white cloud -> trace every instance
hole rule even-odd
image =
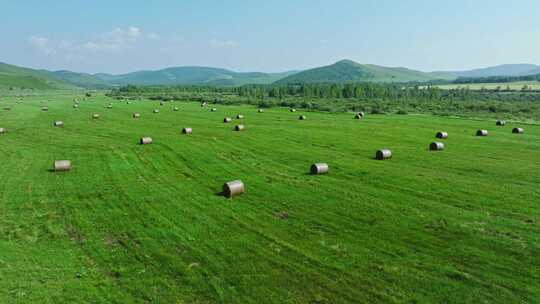
[[[150,39],[153,40],[159,40],[161,38],[158,34],[154,33],[150,33],[146,36]]]
[[[31,36],[28,40],[31,46],[42,52],[46,55],[50,55],[55,53],[55,49],[54,48],[50,46],[50,42],[48,38],[44,37],[35,36]]]
[[[210,47],[213,48],[233,48],[238,46],[238,44],[236,41],[232,40],[225,40],[211,39],[209,42]]]
[[[96,39],[82,43],[81,47],[88,50],[97,51],[115,51],[122,50],[127,48],[139,40],[142,36],[142,30],[137,27],[131,26],[125,29],[121,28],[116,28],[106,33],[102,34]]]

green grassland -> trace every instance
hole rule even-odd
[[[113,100],[98,96],[81,102],[80,109],[72,109],[73,96],[42,97],[33,96],[16,105],[14,97],[0,99],[0,126],[9,130],[0,136],[0,303],[395,303],[532,303],[540,299],[540,125],[511,122],[499,129],[492,120],[471,120],[415,115],[372,115],[356,121],[351,113],[336,114],[268,109],[263,114],[248,106],[219,106],[216,113],[195,103],[169,103],[160,107],[158,102],[136,101],[131,104],[115,101],[112,110],[104,107]],[[243,179],[248,192],[231,200],[218,195],[224,182]],[[429,152],[428,146],[439,129],[450,133],[444,152]],[[245,115],[246,132],[232,132],[235,123],[222,124],[223,117],[240,113]],[[73,171],[58,174],[50,171],[54,159],[71,159]],[[315,162],[328,162],[331,173],[323,176],[308,175],[310,165]],[[390,147],[395,157],[387,161],[373,160],[376,149]],[[155,144],[143,146],[137,144],[141,136],[152,136]],[[476,129],[489,129],[489,137],[474,137]],[[525,128],[525,134],[515,135],[510,132],[515,125]],[[181,127],[193,127],[192,136],[180,134]],[[64,120],[65,128],[53,128],[53,120]],[[131,119],[132,112],[141,112],[141,119]],[[100,119],[91,120],[92,113],[101,113]],[[304,122],[296,118],[301,114],[308,116]],[[39,111],[44,104],[50,108],[48,112]],[[160,108],[160,114],[152,114],[153,108]],[[10,104],[12,111],[1,110]]]
[[[436,86],[442,89],[465,89],[467,88],[471,90],[479,90],[483,89],[490,90],[495,90],[498,88],[505,91],[508,87],[511,90],[519,91],[526,85],[531,90],[540,90],[540,82],[536,81],[521,81],[519,82],[497,83],[482,83],[460,84],[450,84],[438,85]]]

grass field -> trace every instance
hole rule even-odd
[[[484,83],[462,84],[452,84],[438,85],[436,86],[442,89],[463,89],[467,88],[471,90],[480,90],[483,88],[489,90],[496,90],[499,86],[501,90],[505,90],[509,87],[511,90],[515,90],[520,91],[526,84],[530,90],[540,90],[540,82],[536,81],[523,81],[521,82],[497,83]]]
[[[13,97],[0,101],[0,126],[9,130],[0,136],[0,303],[393,303],[535,303],[540,297],[540,125],[511,122],[505,127],[495,127],[495,122],[409,115],[374,115],[355,121],[352,114],[291,113],[284,109],[271,109],[261,113],[248,106],[220,106],[216,113],[195,103],[173,103],[181,109],[174,113],[170,103],[160,107],[157,102],[140,101],[129,104],[114,101],[113,109],[104,109],[111,100],[101,96],[82,101],[79,109],[72,109],[73,96],[60,96],[47,103],[48,98],[30,97],[15,105]],[[248,192],[232,200],[218,195],[224,182],[243,179]],[[429,152],[428,146],[439,129],[450,133],[444,152]],[[246,132],[232,132],[235,123],[223,125],[222,118],[240,113],[245,115]],[[56,173],[50,171],[54,159],[70,159],[73,164],[72,172]],[[315,162],[328,162],[331,173],[323,176],[308,175],[310,165]],[[393,160],[374,161],[375,151],[386,146],[394,152]],[[151,136],[155,144],[144,146],[136,144],[141,136]],[[510,129],[515,126],[525,127],[525,135],[513,135]],[[476,129],[489,129],[489,137],[474,137]],[[182,127],[194,128],[190,137],[179,133]],[[65,128],[53,128],[53,120],[64,120]],[[141,112],[141,119],[131,119],[132,112]],[[100,120],[91,119],[92,113],[101,113]],[[12,111],[3,111],[4,105],[12,105]],[[296,118],[301,114],[308,116],[304,122]],[[48,112],[39,111],[44,104],[50,108]],[[160,108],[161,114],[152,114],[153,108]]]

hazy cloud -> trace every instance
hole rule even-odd
[[[125,29],[120,28],[116,28],[109,32],[103,34],[97,39],[85,42],[82,45],[83,48],[94,51],[116,51],[124,49],[128,47],[142,37],[142,32],[140,28],[132,26]]]
[[[236,41],[232,40],[225,40],[211,39],[209,42],[210,47],[213,48],[233,48],[239,45],[238,44]]]
[[[31,46],[32,46],[38,50],[46,55],[50,55],[55,53],[55,49],[50,46],[50,42],[48,38],[44,37],[35,36],[31,36],[28,40]]]

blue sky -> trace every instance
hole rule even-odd
[[[426,71],[468,69],[506,63],[540,63],[540,12],[538,0],[499,1],[475,0],[433,1],[423,0],[352,0],[330,1],[322,0],[226,1],[108,0],[67,0],[63,1],[13,0],[0,0],[0,61],[34,68],[63,69],[93,73],[97,72],[120,73],[144,69],[157,69],[172,66],[197,65],[221,67],[242,71],[258,71],[273,72],[314,67],[328,64],[341,59],[351,59],[361,63],[370,63],[389,66],[403,66]]]

